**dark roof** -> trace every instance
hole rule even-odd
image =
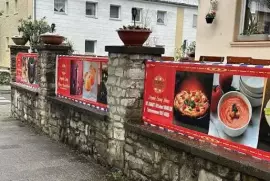
[[[163,3],[177,5],[183,6],[198,7],[198,0],[143,0],[146,1],[152,2]]]

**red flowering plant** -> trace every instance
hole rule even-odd
[[[214,19],[216,15],[216,12],[214,11],[210,11],[212,12],[207,13],[206,18],[210,18]]]

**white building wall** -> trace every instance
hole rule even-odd
[[[151,45],[165,45],[165,55],[170,56],[174,56],[175,42],[177,6],[157,3],[151,3],[143,1],[117,0],[91,0],[91,2],[98,2],[97,13],[97,18],[91,18],[86,16],[85,13],[86,0],[68,0],[68,7],[66,15],[54,13],[54,0],[36,0],[36,18],[39,19],[46,16],[49,23],[56,23],[56,32],[70,39],[73,43],[77,53],[85,53],[85,40],[93,40],[97,41],[95,50],[95,54],[100,55],[107,55],[105,48],[106,45],[123,45],[117,34],[116,30],[124,25],[132,24],[131,9],[132,7],[143,8],[143,17],[145,18],[146,13],[151,20],[147,21],[149,26],[153,31],[147,43]],[[121,6],[121,20],[110,20],[110,4]],[[165,11],[167,12],[166,25],[157,25],[156,20],[157,14],[156,16],[157,10]],[[189,28],[186,28],[185,37],[195,39],[196,36],[187,32]]]
[[[192,41],[196,41],[196,39],[197,27],[193,27],[193,16],[198,14],[198,9],[196,8],[185,8],[184,10],[184,14],[183,31],[183,41],[186,40],[189,45]]]

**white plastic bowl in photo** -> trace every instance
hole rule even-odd
[[[263,93],[264,85],[264,81],[265,79],[261,77],[243,76],[241,76],[240,79],[245,88],[249,90],[250,92],[258,94],[262,94]]]
[[[226,134],[232,137],[236,137],[242,135],[246,130],[250,122],[252,115],[252,108],[250,103],[247,97],[241,93],[236,91],[232,91],[223,95],[218,104],[218,117],[223,130]],[[238,97],[242,99],[247,105],[249,110],[249,119],[247,123],[240,128],[232,128],[228,126],[221,120],[220,115],[220,111],[221,105],[224,101],[225,100],[230,97]]]
[[[244,94],[257,99],[261,99],[263,97],[263,93],[257,94],[258,93],[254,93],[247,89],[243,84],[241,80],[239,82],[239,86],[240,92],[242,92]]]
[[[248,95],[243,92],[243,88],[242,90],[240,86],[240,92],[244,94],[248,99],[251,104],[252,107],[258,107],[262,105],[262,103],[263,97],[259,98],[255,98]]]

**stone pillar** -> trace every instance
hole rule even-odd
[[[38,52],[37,74],[37,82],[39,83],[40,87],[39,97],[40,117],[40,125],[45,133],[49,133],[49,130],[48,125],[46,121],[48,120],[46,116],[49,109],[49,104],[47,104],[46,96],[55,95],[55,83],[56,63],[56,59],[57,55],[67,55],[71,47],[67,46],[57,45],[40,45],[42,46],[37,46],[36,48]]]
[[[29,47],[29,46],[13,45],[9,45],[10,51],[10,68],[11,82],[15,82],[16,80],[16,57],[19,52],[21,52],[28,53]]]
[[[124,122],[131,121],[136,122],[141,121],[142,115],[143,96],[144,90],[145,67],[144,63],[146,59],[151,59],[160,60],[161,56],[164,52],[164,48],[144,47],[111,46],[106,46],[105,50],[109,53],[108,73],[107,90],[108,94],[107,95],[109,110],[109,115],[108,115],[110,123],[109,126],[110,139],[108,145],[109,161],[108,159],[108,163],[119,168],[124,168],[124,158],[123,149],[125,137]]]

